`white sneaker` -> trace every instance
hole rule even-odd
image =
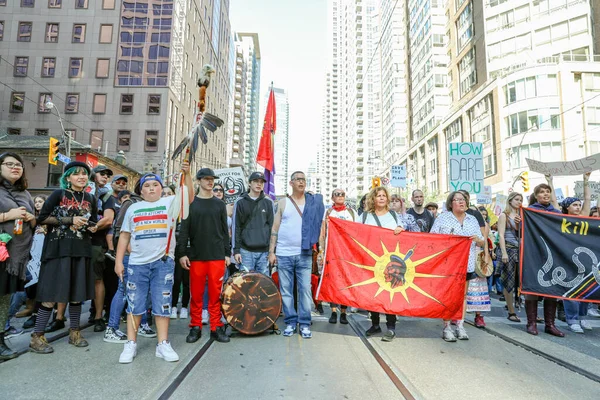
[[[209,321],[209,314],[208,310],[204,310],[203,308],[202,313],[202,324],[204,325],[208,325]]]
[[[170,362],[174,362],[179,361],[179,357],[177,353],[172,349],[170,342],[165,340],[157,345],[155,355],[160,358],[164,359],[166,361]]]
[[[442,336],[444,341],[449,342],[455,342],[458,340],[457,339],[451,326],[449,325],[443,329],[443,333]]]
[[[595,318],[600,318],[600,312],[597,307],[596,308],[594,304],[594,307],[589,308],[588,311],[588,316],[597,317]]]
[[[592,327],[589,321],[585,320],[581,320],[580,323],[581,328],[583,328],[585,330],[592,330]]]
[[[187,308],[183,307],[182,307],[180,311],[180,319],[187,319],[189,315],[188,310]]]
[[[124,349],[119,358],[119,363],[131,363],[136,355],[137,353],[137,346],[136,342],[132,341],[127,341],[124,345]]]
[[[583,334],[584,332],[580,324],[574,323],[576,324],[573,324],[569,325],[569,327],[572,332],[579,333]]]
[[[459,324],[456,329],[456,336],[458,340],[469,340],[469,338],[465,329],[463,325],[461,324]]]
[[[171,313],[170,315],[170,319],[177,319],[178,316],[177,307],[172,307]]]

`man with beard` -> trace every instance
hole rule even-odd
[[[421,232],[429,232],[432,226],[435,219],[432,213],[423,207],[424,201],[424,195],[422,191],[417,189],[412,192],[411,199],[413,203],[413,207],[408,210],[408,214],[413,216]]]

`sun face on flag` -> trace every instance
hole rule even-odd
[[[353,266],[373,272],[373,277],[364,281],[353,284],[345,289],[377,283],[379,288],[374,296],[374,298],[384,291],[388,291],[390,296],[390,303],[392,302],[395,294],[400,293],[409,304],[410,301],[407,289],[412,289],[420,294],[429,298],[436,302],[441,304],[441,302],[422,289],[414,282],[415,278],[447,278],[443,275],[436,275],[420,273],[416,270],[418,266],[442,254],[445,250],[418,260],[411,260],[416,245],[405,254],[400,252],[399,243],[396,244],[396,248],[392,251],[388,250],[383,242],[381,243],[383,254],[378,256],[355,239],[351,238],[375,261],[374,265],[364,265],[346,261]]]

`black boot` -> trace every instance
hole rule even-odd
[[[200,339],[201,337],[201,327],[197,326],[195,326],[191,328],[189,333],[186,338],[186,342],[189,343],[194,343]]]
[[[215,331],[211,331],[211,338],[212,338],[217,341],[222,343],[226,343],[230,342],[230,338],[226,335],[224,327],[218,327]]]
[[[25,322],[22,327],[25,330],[34,328],[37,316],[37,314],[35,313],[33,314],[32,314],[30,318],[26,321]]]
[[[337,322],[337,312],[332,312],[329,320],[329,323],[334,324],[338,323]]]
[[[348,324],[347,315],[345,312],[342,312],[340,316],[340,323],[343,324]]]
[[[47,327],[46,326],[45,332],[48,333],[54,332],[62,329],[65,328],[65,321],[57,318],[55,318],[51,324]]]
[[[0,360],[5,361],[5,360],[9,360],[17,357],[18,356],[17,352],[14,351],[7,347],[4,340],[5,332],[1,332],[0,335]]]

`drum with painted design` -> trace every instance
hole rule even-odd
[[[272,279],[262,274],[254,272],[246,272],[233,274],[224,285],[221,297],[221,306],[223,314],[229,324],[240,332],[251,335],[262,333],[274,325],[281,311],[282,303],[280,292]]]

